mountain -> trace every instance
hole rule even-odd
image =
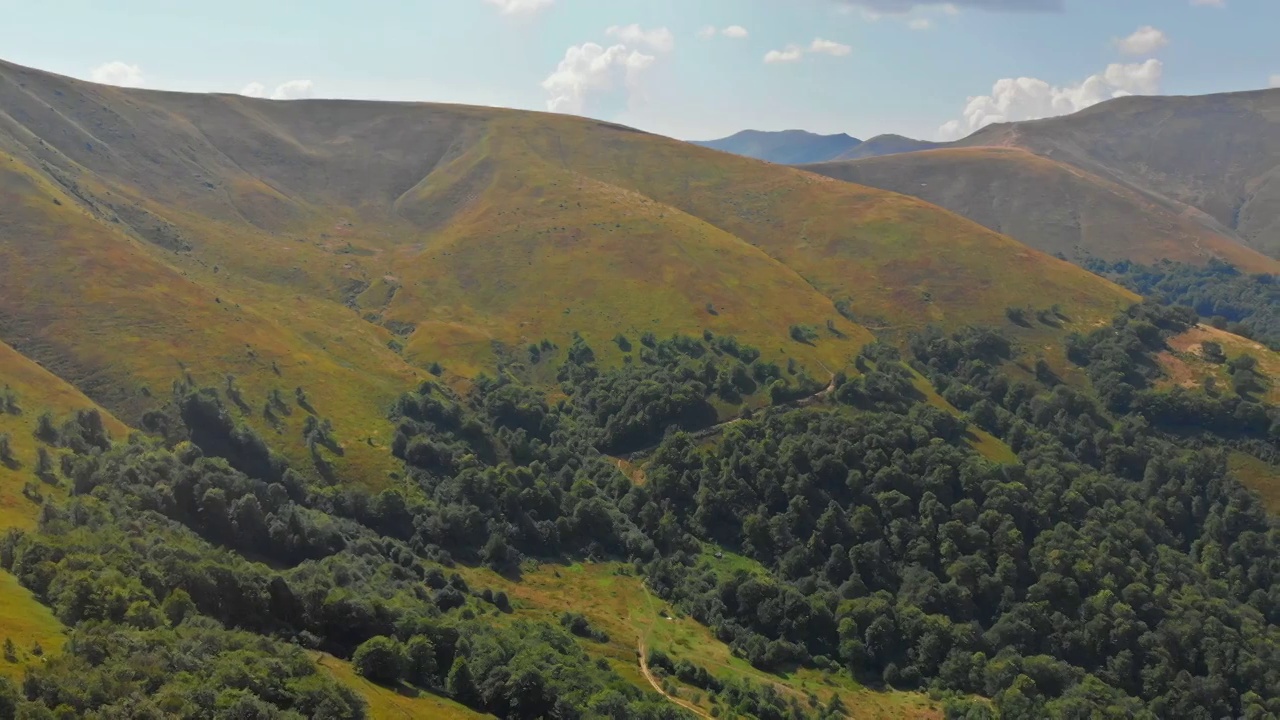
[[[1132,187],[1016,147],[962,147],[808,166],[811,170],[834,178],[912,195],[948,209],[1045,251],[1081,261],[1089,257],[1150,263],[1165,259],[1200,265],[1213,258],[1225,260],[1247,271],[1278,272],[1280,264],[1205,223],[1192,212],[1182,212]]]
[[[914,139],[894,134],[882,134],[856,145],[832,160],[850,160],[913,152],[941,147],[946,144]]]
[[[933,145],[932,152],[912,151],[911,145],[899,146],[907,152],[809,166],[824,175],[908,194],[933,202],[1043,250],[1082,260],[1087,256],[1153,262],[1163,258],[1197,265],[1218,258],[1250,272],[1277,273],[1280,263],[1280,138],[1280,90],[1195,97],[1133,97],[1109,101],[1073,115],[1043,120],[990,126],[959,142]]]
[[[1117,716],[1239,717],[1267,715],[1280,687],[1275,521],[1229,467],[1263,489],[1276,462],[1275,359],[1265,348],[1195,326],[1194,314],[1140,299],[1105,279],[919,199],[576,117],[432,104],[272,100],[118,89],[0,64],[0,707],[1,717],[322,717],[343,720],[390,717],[885,718]]]
[[[792,130],[773,132],[746,130],[726,138],[707,141],[696,141],[691,144],[779,164],[800,164],[827,161],[841,157],[860,146],[861,141],[846,134],[820,135],[801,130]]]
[[[319,396],[347,450],[335,463],[376,486],[393,469],[377,446],[391,441],[385,405],[439,362],[451,377],[466,379],[532,343],[566,344],[577,331],[606,357],[620,358],[613,336],[712,330],[762,348],[767,357],[838,369],[871,335],[836,311],[888,328],[1001,321],[1006,306],[1059,303],[1081,319],[1105,317],[1134,298],[1107,282],[923,202],[576,117],[455,106],[337,101],[274,102],[227,95],[190,95],[99,86],[10,65],[0,66],[0,239],[0,338],[49,368],[127,421],[137,421],[172,382],[186,374],[206,383],[233,375],[249,398],[298,387]],[[831,322],[834,334],[819,344],[794,343],[787,328]],[[291,460],[306,462],[306,448],[295,439],[284,446]]]
[[[1179,210],[1197,209],[1216,222],[1219,227],[1272,257],[1280,257],[1280,89],[1183,97],[1126,97],[1110,101],[1069,116],[1029,122],[989,126],[960,142],[965,146],[1017,146],[1140,189]]]

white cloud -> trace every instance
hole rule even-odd
[[[552,5],[555,0],[484,0],[488,4],[498,7],[502,15],[523,16],[532,15]]]
[[[833,56],[847,56],[852,52],[852,48],[848,45],[820,38],[816,38],[811,44],[809,48],[811,52],[826,54]]]
[[[1199,6],[1221,8],[1226,8],[1226,0],[1191,0],[1191,6]]]
[[[1280,88],[1280,74],[1275,74],[1270,76],[1269,81],[1268,87],[1272,89]]]
[[[276,100],[291,100],[311,98],[313,90],[313,83],[309,80],[292,80],[278,85],[271,95],[271,99]]]
[[[702,39],[709,39],[719,35],[732,39],[745,39],[749,37],[750,33],[745,27],[738,25],[730,25],[720,29],[712,25],[708,25],[697,32],[698,37]]]
[[[253,98],[268,98],[274,100],[293,100],[311,98],[313,93],[313,83],[309,80],[292,80],[279,84],[269,95],[265,85],[256,81],[248,83],[238,94]]]
[[[625,26],[612,26],[606,29],[606,35],[617,39],[626,44],[635,45],[646,45],[658,52],[669,52],[674,49],[675,41],[673,33],[666,27],[655,28],[650,30],[644,30],[637,23]]]
[[[799,61],[802,57],[803,51],[799,46],[791,45],[784,50],[770,50],[764,57],[764,62],[768,64],[787,63]]]
[[[1159,60],[1151,59],[1142,63],[1109,65],[1105,70],[1076,84],[1060,87],[1035,78],[1006,78],[996,82],[990,95],[970,97],[961,117],[941,126],[939,133],[943,139],[952,140],[964,137],[992,123],[1031,120],[1073,113],[1109,99],[1130,95],[1146,95],[1159,93],[1164,66]]]
[[[595,43],[587,43],[570,47],[554,72],[541,83],[548,94],[547,109],[553,112],[580,114],[585,112],[588,99],[595,94],[612,90],[620,78],[633,98],[638,89],[640,76],[657,58],[620,44],[605,48]]]
[[[1164,32],[1150,25],[1146,25],[1139,28],[1129,36],[1115,41],[1117,46],[1121,52],[1131,55],[1146,55],[1156,52],[1169,44],[1169,38]]]
[[[140,66],[136,64],[132,65],[121,61],[112,61],[94,68],[90,71],[90,78],[93,82],[123,87],[141,87],[146,84]]]
[[[933,25],[932,21],[928,18],[916,18],[908,21],[908,27],[912,30],[921,31],[930,29]]]

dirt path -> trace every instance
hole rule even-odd
[[[647,642],[648,636],[652,630],[652,623],[642,636],[638,637],[637,648],[639,666],[643,675],[653,688],[657,692],[669,701],[692,713],[696,716],[708,720],[712,720],[712,716],[694,704],[669,694],[664,690],[660,681],[650,670],[647,660],[648,651]],[[648,605],[652,608],[652,597],[647,587],[643,587]]]

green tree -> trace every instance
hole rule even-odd
[[[353,656],[353,664],[357,673],[374,682],[390,685],[399,681],[404,674],[407,662],[404,646],[394,639],[386,636],[376,636],[359,645]]]
[[[436,657],[436,647],[426,635],[414,635],[406,645],[407,666],[406,664],[406,678],[413,684],[424,687],[434,684],[437,670]]]
[[[172,591],[166,598],[162,605],[162,612],[172,626],[178,625],[196,609],[195,605],[190,596],[185,590],[179,588]]]

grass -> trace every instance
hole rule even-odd
[[[98,408],[110,433],[114,438],[123,440],[129,432],[128,428],[73,387],[19,353],[0,341],[0,390],[7,386],[16,394],[21,411],[17,416],[0,411],[0,434],[7,434],[16,462],[11,465],[0,462],[0,530],[8,528],[31,529],[35,524],[40,504],[22,495],[22,488],[29,481],[39,481],[34,472],[39,443],[34,436],[38,417],[46,411],[54,415],[56,425],[77,410]],[[40,482],[41,493],[58,494],[62,490]],[[59,450],[48,447],[56,466]]]
[[[637,644],[643,637],[650,649],[662,650],[676,659],[687,659],[703,666],[721,678],[738,678],[775,687],[783,695],[805,701],[811,691],[826,703],[834,693],[840,696],[855,718],[940,718],[940,706],[922,694],[893,691],[880,692],[862,686],[843,674],[801,670],[782,675],[769,674],[732,655],[729,647],[715,638],[709,629],[687,617],[679,617],[672,608],[651,594],[625,564],[613,563],[596,564],[542,565],[525,572],[517,582],[483,569],[464,569],[468,581],[507,592],[516,608],[515,617],[526,617],[554,623],[564,611],[579,612],[610,636],[609,643],[582,642],[589,653],[606,658],[617,671],[641,688],[651,688],[641,674],[636,657]],[[727,570],[739,568],[759,572],[763,570],[751,560],[728,553],[718,560],[708,553],[704,558]],[[690,687],[679,686],[678,696],[709,711],[712,706],[706,693]]]
[[[1265,508],[1272,514],[1280,514],[1280,469],[1251,455],[1240,452],[1232,452],[1229,457],[1229,468],[1240,482],[1258,494]]]
[[[1245,355],[1253,356],[1258,362],[1256,371],[1263,377],[1268,386],[1262,396],[1265,401],[1272,404],[1280,404],[1280,354],[1254,341],[1205,325],[1197,326],[1169,340],[1170,351],[1162,353],[1158,358],[1166,374],[1163,385],[1167,387],[1178,385],[1189,388],[1199,387],[1211,376],[1219,388],[1225,391],[1230,391],[1231,383],[1225,363],[1219,364],[1209,362],[1202,356],[1202,343],[1210,341],[1219,343],[1229,360]]]
[[[563,347],[580,331],[605,363],[621,361],[614,335],[731,333],[775,361],[794,359],[817,378],[846,367],[871,336],[864,324],[899,333],[933,322],[947,327],[1000,321],[1007,305],[1061,305],[1075,325],[1024,331],[1036,344],[1052,344],[1131,303],[1134,296],[1094,276],[923,202],[578,118],[457,106],[263,103],[228,96],[138,95],[24,74],[24,93],[11,99],[46,143],[80,164],[63,168],[60,182],[27,160],[25,135],[0,160],[0,313],[2,334],[126,422],[136,423],[185,371],[203,385],[220,386],[233,373],[250,408],[244,419],[301,470],[310,466],[297,412],[277,433],[260,415],[267,392],[303,386],[345,450],[332,460],[339,480],[380,488],[397,468],[385,450],[392,438],[386,407],[438,361],[453,384],[493,369],[498,351],[548,339]],[[111,136],[112,157],[148,157],[147,163],[107,162],[66,129],[74,121]],[[821,337],[809,345],[788,337],[791,325],[817,326]],[[155,228],[180,236],[183,252],[166,249]],[[861,325],[841,316],[835,302],[845,302]]]
[[[66,640],[63,627],[48,608],[40,604],[33,595],[19,584],[16,578],[6,572],[0,571],[0,644],[5,639],[12,640],[17,650],[17,662],[11,662],[0,656],[0,676],[16,681],[21,679],[25,668],[28,664],[40,662],[40,658],[31,652],[38,642],[44,656],[60,652]]]
[[[398,718],[429,718],[443,720],[469,720],[490,717],[476,712],[444,698],[407,688],[399,691],[373,683],[358,675],[350,663],[327,654],[316,653],[316,662],[320,668],[338,682],[351,688],[360,694],[368,704],[368,716],[373,720],[394,720]]]
[[[1041,250],[1079,259],[1086,255],[1112,260],[1127,259],[1150,264],[1165,259],[1200,265],[1214,258],[1225,260],[1249,272],[1280,272],[1280,262],[1206,227],[1203,223],[1133,189],[1079,168],[1014,147],[974,147],[941,149],[811,166],[812,170],[828,176],[903,193],[934,202]]]

